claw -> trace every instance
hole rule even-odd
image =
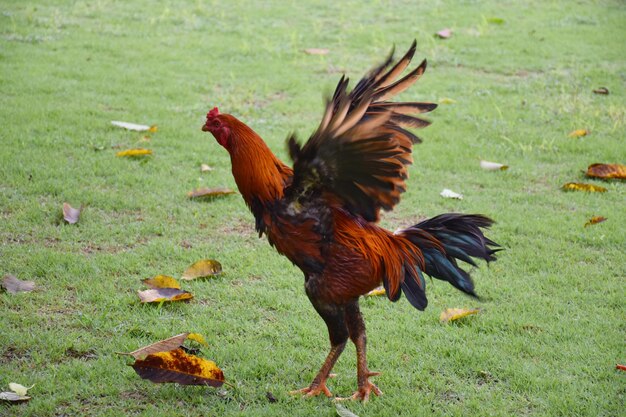
[[[332,397],[332,393],[330,391],[327,387],[325,381],[317,385],[311,383],[311,386],[289,392],[290,395],[302,395],[306,397],[311,397],[316,396],[322,394],[322,393],[328,397]]]
[[[363,401],[364,403],[368,402],[371,393],[377,396],[381,396],[383,394],[381,390],[374,384],[368,381],[367,384],[359,388],[352,396],[348,397],[339,397],[335,398],[335,401],[339,401],[356,400]]]

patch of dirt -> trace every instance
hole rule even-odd
[[[67,349],[66,349],[64,353],[65,356],[72,358],[84,360],[92,360],[97,358],[97,355],[94,349],[89,349],[85,351],[80,351],[74,348],[75,347],[71,347]]]

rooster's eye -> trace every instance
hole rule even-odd
[[[219,128],[220,126],[220,122],[219,120],[215,120],[212,122],[212,126],[215,128]]]

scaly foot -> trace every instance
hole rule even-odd
[[[318,383],[314,382],[308,387],[297,390],[291,391],[288,393],[291,395],[302,395],[306,397],[311,397],[316,396],[322,394],[322,393],[328,397],[332,397],[332,394],[326,385],[326,381],[325,379]],[[336,376],[335,374],[331,374],[327,377],[331,378]]]
[[[383,393],[376,385],[369,381],[368,377],[380,375],[380,373],[376,372],[368,372],[365,381],[352,396],[348,397],[340,397],[336,398],[336,401],[355,400],[366,402],[368,401],[371,393],[377,396],[381,396]]]

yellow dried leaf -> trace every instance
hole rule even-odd
[[[187,353],[179,348],[166,352],[161,352],[148,355],[144,360],[136,360],[132,366],[140,377],[156,383],[164,383],[173,382],[185,385],[210,385],[216,387],[223,385],[224,381],[224,377],[223,373],[216,363]]]
[[[149,127],[148,131],[152,133],[154,133],[158,131],[158,127],[155,125],[153,125]]]
[[[198,198],[211,197],[232,194],[236,192],[226,187],[210,188],[202,187],[204,188],[195,189],[192,191],[187,193],[188,198]]]
[[[156,303],[168,301],[182,301],[191,299],[194,296],[190,293],[176,288],[157,288],[142,291],[138,291],[138,295],[142,303]]]
[[[583,183],[575,183],[571,182],[563,185],[562,188],[565,191],[575,191],[598,192],[605,192],[608,190],[603,187],[591,184]]]
[[[188,339],[193,340],[205,346],[208,346],[208,344],[205,339],[201,334],[197,333],[189,333],[187,337]]]
[[[440,104],[453,104],[457,103],[457,101],[453,99],[449,98],[441,98],[439,101]]]
[[[610,164],[596,163],[589,166],[586,173],[587,177],[591,177],[605,179],[626,179],[626,166],[619,164]]]
[[[386,293],[386,292],[383,286],[380,286],[376,288],[364,295],[369,296],[376,296],[385,295]]]
[[[26,387],[20,384],[16,383],[9,383],[9,389],[17,394],[21,396],[26,396],[29,389],[33,388],[34,384],[29,387]]]
[[[134,149],[130,149],[122,151],[117,152],[116,155],[118,157],[139,157],[143,156],[150,155],[152,154],[152,150],[141,148],[138,148]]]
[[[471,309],[451,308],[447,308],[441,313],[440,318],[440,322],[448,322],[457,320],[470,315],[478,314],[481,309]]]
[[[180,289],[180,283],[174,278],[170,276],[162,275],[158,275],[148,279],[144,279],[142,282],[152,288],[171,288]]]
[[[590,132],[590,131],[586,129],[578,129],[569,133],[569,136],[572,137],[581,137],[586,136],[591,133]]]
[[[203,278],[211,276],[216,275],[222,272],[222,266],[218,261],[205,259],[196,262],[186,269],[180,279],[187,280],[191,280],[199,278]]]
[[[587,221],[584,226],[585,227],[603,222],[607,220],[608,219],[602,216],[594,216]]]

